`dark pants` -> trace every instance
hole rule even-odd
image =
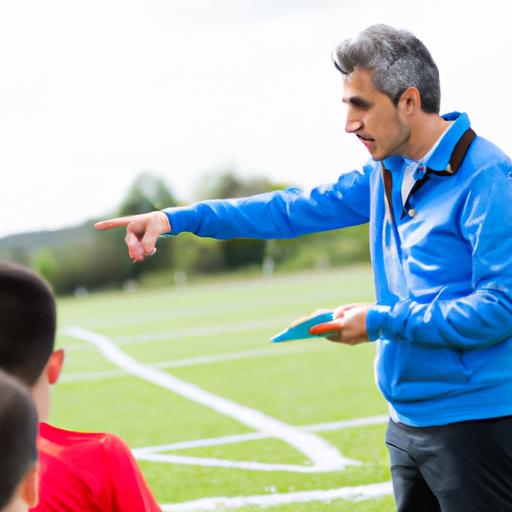
[[[389,421],[386,436],[386,442],[389,452],[394,493],[398,512],[512,512],[512,416],[493,419],[461,422],[437,427],[415,428]]]

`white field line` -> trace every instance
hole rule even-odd
[[[187,441],[169,444],[136,448],[132,450],[136,458],[145,460],[146,454],[168,451],[174,451],[182,449],[189,449],[221,445],[239,443],[270,438],[267,434],[260,432],[252,432],[243,434],[217,437]],[[361,418],[310,425],[301,427],[304,431],[315,432],[332,431],[361,426],[375,425],[387,423],[389,417],[386,415],[380,415]]]
[[[189,337],[203,337],[221,334],[229,334],[241,332],[246,332],[250,330],[258,330],[270,328],[281,328],[289,323],[293,320],[288,316],[280,316],[255,321],[216,325],[200,326],[184,328],[177,328],[154,332],[147,334],[113,337],[112,341],[119,345],[128,345],[142,343],[151,343],[163,341],[180,340]],[[90,347],[81,345],[64,345],[65,351],[90,351],[95,349]],[[61,332],[65,333],[66,329]]]
[[[233,497],[218,497],[206,498],[182,503],[161,505],[163,512],[196,512],[235,509],[247,506],[254,506],[267,507],[295,503],[318,502],[326,502],[341,499],[356,501],[372,498],[378,498],[387,495],[392,494],[392,486],[391,482],[381,482],[383,483],[372,484],[354,487],[344,487],[336,489],[307,491],[288,493]]]
[[[112,342],[102,335],[84,330],[78,327],[71,327],[65,330],[67,334],[92,343],[99,349],[105,358],[130,373],[142,379],[174,392],[182,396],[234,419],[245,425],[286,442],[308,457],[316,467],[316,471],[335,471],[344,469],[348,465],[360,465],[359,462],[343,457],[337,449],[319,437],[266,415],[261,412],[211,393],[162,371],[147,366],[137,361],[122,351]]]
[[[146,453],[141,455],[137,456],[137,460],[141,460],[153,462],[208,467],[216,467],[238,469],[253,471],[278,471],[298,473],[315,473],[334,470],[332,469],[324,469],[318,465],[302,465],[274,463],[265,463],[253,461],[241,461],[191,456],[185,456],[169,454],[151,453]]]
[[[280,350],[276,347],[266,349],[232,352],[221,354],[213,354],[174,360],[163,361],[147,365],[151,367],[162,369],[177,368],[236,360],[261,357],[280,356],[289,356],[291,351],[293,353],[309,352],[320,349],[325,347],[325,345],[314,344],[314,340],[313,343],[309,343],[300,347],[292,346],[287,347],[287,350]],[[61,383],[120,377],[124,376],[128,373],[122,369],[73,373],[63,375],[58,381]]]
[[[226,334],[265,328],[272,327],[281,327],[291,321],[289,316],[285,316],[281,316],[249,321],[216,325],[208,325],[177,329],[169,329],[152,333],[129,336],[120,336],[115,338],[116,342],[121,345],[144,342],[177,339],[181,339],[185,337],[199,337],[208,336],[214,334]]]
[[[143,314],[139,312],[135,315],[127,315],[125,311],[118,315],[109,317],[98,321],[97,315],[86,318],[81,317],[81,321],[91,329],[100,329],[133,326],[143,324],[151,324],[155,321],[181,319],[189,317],[200,318],[203,314],[210,315],[216,313],[225,315],[225,305],[222,301],[214,303],[210,301],[183,307],[179,303],[179,296],[177,293],[174,297],[165,295],[159,303],[165,305],[160,309],[154,309]],[[340,298],[352,296],[352,290],[335,290],[328,292],[324,289],[316,290],[311,287],[307,301],[300,293],[287,298],[287,304],[295,304],[299,307],[309,308],[312,302],[323,301],[323,307],[338,306]],[[250,307],[254,309],[261,305],[269,306],[274,305],[278,306],[282,305],[282,295],[272,296],[265,295],[257,299],[253,293],[250,299]],[[248,306],[245,299],[241,299],[230,307],[232,311],[245,311]],[[173,301],[172,310],[168,306],[169,301]],[[266,288],[269,282],[262,282],[262,286]],[[251,289],[255,289],[256,283],[251,283]],[[326,304],[332,299],[333,303]],[[318,297],[318,301],[312,300]],[[224,290],[227,285],[223,284]],[[289,317],[289,321],[294,319]]]

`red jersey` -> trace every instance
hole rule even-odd
[[[38,512],[160,512],[161,510],[152,495],[130,450],[122,439],[112,434],[96,433],[83,433],[63,430],[41,422],[38,442],[40,470],[41,475],[39,505],[29,510]]]

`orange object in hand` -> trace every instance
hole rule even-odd
[[[343,317],[327,322],[315,325],[309,330],[310,334],[315,335],[324,335],[330,333],[337,333],[343,329],[345,320]]]

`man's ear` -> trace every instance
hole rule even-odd
[[[31,508],[35,507],[38,503],[39,499],[39,467],[36,462],[29,470],[26,474],[20,486],[20,496],[23,501]]]
[[[48,367],[48,382],[53,385],[57,382],[61,372],[64,360],[64,349],[60,349],[53,352],[50,356]]]
[[[409,115],[413,114],[420,110],[421,110],[421,97],[419,91],[416,87],[408,87],[401,95],[398,103],[398,107],[404,114]]]

